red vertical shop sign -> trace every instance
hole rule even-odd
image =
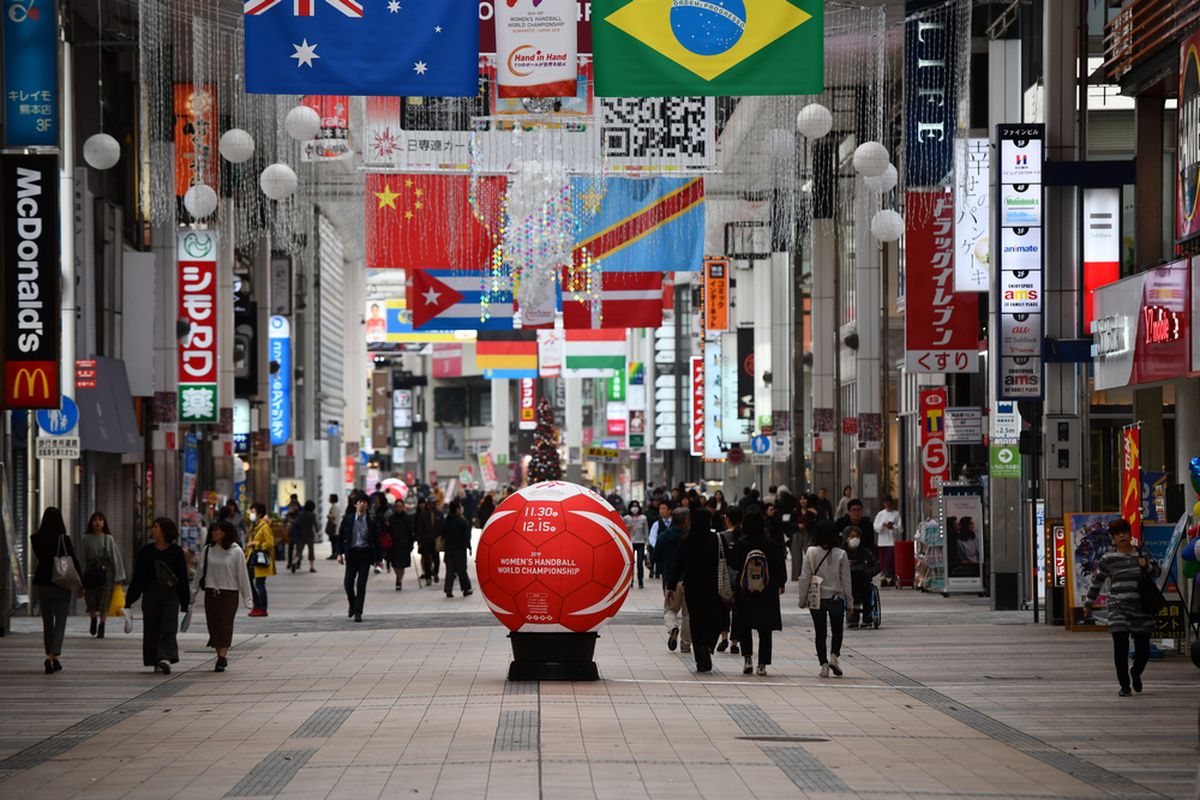
[[[694,456],[703,456],[704,452],[705,387],[704,378],[704,361],[702,357],[692,357],[691,362],[691,438],[690,454]]]
[[[1140,542],[1142,501],[1141,494],[1140,428],[1135,424],[1123,428],[1122,435],[1123,452],[1121,476],[1121,516],[1131,525],[1133,542]]]
[[[179,405],[178,418],[179,423],[218,423],[218,346],[217,239],[215,231],[184,231],[179,234],[177,243],[178,273],[178,319],[187,323],[189,332],[180,339],[178,350]]]
[[[941,485],[949,479],[948,451],[945,442],[945,411],[947,404],[947,393],[945,388],[933,388],[920,391],[921,425],[921,467],[923,498],[936,498]]]
[[[537,426],[536,411],[537,404],[536,379],[524,378],[519,380],[519,430],[535,430]]]
[[[906,315],[905,332],[906,370],[915,373],[965,373],[979,371],[979,327],[978,294],[954,292],[954,216],[953,195],[950,191],[927,192],[912,191],[906,194],[905,275],[907,308],[923,311]]]

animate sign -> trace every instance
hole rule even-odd
[[[1149,384],[1184,377],[1191,369],[1191,299],[1189,295],[1192,276],[1189,260],[1180,260],[1129,277],[1098,289],[1094,295],[1095,319],[1092,324],[1096,390]]]
[[[1000,247],[994,251],[996,262],[996,307],[1001,333],[998,343],[998,398],[1002,400],[1039,399],[1043,394],[1043,371],[1042,346],[1044,335],[1042,200],[1042,183],[1044,126],[1036,124],[1022,125],[1001,125],[996,128],[1000,161],[997,210],[997,227],[1000,231]]]
[[[217,318],[217,239],[214,231],[187,231],[180,233],[177,243],[178,275],[178,319],[188,325],[188,330],[178,344],[179,422],[184,423],[216,423],[218,419]]]
[[[60,399],[59,352],[60,321],[59,302],[59,178],[57,157],[50,155],[0,155],[3,186],[0,210],[0,267],[3,271],[4,308],[3,345],[4,373],[3,407],[13,409],[57,409]]]

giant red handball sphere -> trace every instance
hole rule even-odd
[[[563,482],[544,482],[519,490],[499,504],[485,526],[475,554],[478,580],[486,602],[499,620],[513,632],[589,632],[617,613],[631,589],[634,548],[623,520],[603,497],[581,486]]]

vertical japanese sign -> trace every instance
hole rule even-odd
[[[704,358],[700,357],[692,357],[690,361],[691,391],[690,452],[692,456],[704,456],[704,422],[705,406]]]
[[[531,378],[521,378],[518,383],[519,401],[519,430],[535,430],[537,426],[536,411],[537,401],[536,380]]]
[[[1140,450],[1140,426],[1135,424],[1122,428],[1121,512],[1122,517],[1131,525],[1134,543],[1141,539],[1141,473]]]
[[[1195,32],[1182,41],[1180,50],[1177,128],[1178,138],[1176,188],[1176,241],[1183,242],[1200,235],[1200,143],[1200,32]]]
[[[1053,525],[1052,530],[1053,552],[1053,587],[1062,588],[1066,586],[1067,566],[1067,559],[1066,528],[1062,525]]]
[[[14,155],[0,155],[0,269],[3,275],[3,352],[4,370],[3,407],[22,409],[57,409],[60,403],[59,218],[59,178],[57,157],[52,155]]]
[[[704,439],[704,457],[709,460],[721,460],[725,459],[723,432],[724,428],[722,403],[723,377],[721,366],[722,362],[721,334],[706,335],[703,349],[705,390],[704,407],[705,422]]]
[[[1043,282],[1042,183],[1044,126],[1039,124],[1002,124],[996,127],[1000,162],[997,209],[1000,243],[993,251],[997,277],[996,306],[1000,329],[998,348],[998,400],[1038,399],[1043,396]]]
[[[178,276],[178,319],[189,323],[189,331],[180,342],[178,349],[179,419],[180,423],[214,423],[218,422],[217,315],[217,233],[211,231],[187,231],[180,233],[177,242]]]
[[[308,95],[301,98],[301,104],[317,111],[320,118],[320,125],[316,139],[301,143],[301,160],[305,162],[320,162],[349,159],[353,156],[349,140],[349,98],[345,96]]]
[[[954,292],[988,293],[990,286],[990,248],[989,230],[991,218],[990,209],[990,141],[985,137],[955,140],[955,225]]]
[[[1120,278],[1120,249],[1121,189],[1116,187],[1094,187],[1083,189],[1083,213],[1084,217],[1083,254],[1084,314],[1082,333],[1090,333],[1095,316],[1094,309],[1094,294],[1096,290],[1115,282]]]
[[[564,336],[562,331],[550,330],[538,330],[538,363],[539,377],[546,378],[559,377],[562,372],[564,357]]]
[[[755,371],[754,340],[754,328],[738,328],[737,333],[737,347],[736,352],[738,368],[737,377],[738,408],[737,417],[746,432],[747,442],[754,429]]]
[[[219,166],[217,158],[218,114],[216,87],[210,84],[197,88],[191,83],[175,84],[173,97],[175,121],[176,197],[183,198],[191,186],[204,183],[220,194],[219,177]]]
[[[291,395],[292,373],[290,323],[285,316],[275,315],[269,319],[268,351],[273,371],[270,376],[269,385],[269,427],[272,446],[284,445],[289,441],[291,432]]]
[[[577,89],[578,50],[575,0],[509,0],[494,5],[498,95],[502,98],[535,97],[575,97]]]
[[[4,0],[2,39],[5,110],[4,145],[8,147],[53,147],[58,145],[57,4],[57,0]]]
[[[956,125],[957,99],[956,51],[957,45],[955,4],[948,4],[943,7],[910,15],[905,20],[905,163],[906,185],[911,188],[940,186],[945,184],[953,166],[952,144]]]
[[[705,328],[707,332],[723,332],[729,329],[729,261],[725,258],[710,257],[705,259],[704,266],[705,287],[704,292]]]
[[[391,407],[390,373],[385,370],[377,370],[371,373],[371,444],[374,449],[382,451],[391,447]]]
[[[922,457],[921,462],[922,494],[923,498],[936,498],[940,487],[948,480],[950,475],[948,452],[945,442],[945,412],[947,405],[947,390],[940,387],[921,390],[920,395],[920,411],[921,429],[920,440]]]
[[[954,288],[954,236],[955,220],[952,194],[948,191],[924,192],[913,191],[906,194],[906,302],[909,309],[921,311],[905,315],[906,370],[913,373],[961,373],[977,371],[979,347],[978,324],[978,295],[971,293],[955,293]]]

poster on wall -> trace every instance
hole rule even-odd
[[[1178,139],[1176,187],[1176,241],[1183,242],[1195,238],[1200,232],[1200,143],[1200,30],[1183,39],[1180,49],[1177,127]]]
[[[1068,629],[1094,629],[1103,622],[1107,596],[1103,591],[1098,595],[1094,608],[1097,624],[1084,624],[1083,605],[1102,556],[1115,549],[1108,531],[1109,523],[1120,518],[1118,513],[1085,513],[1068,514],[1064,522],[1067,533],[1067,568],[1066,572],[1067,584],[1066,598],[1068,607],[1065,619]]]
[[[218,422],[218,372],[217,237],[215,231],[187,230],[179,234],[177,243],[178,291],[177,318],[189,324],[188,333],[180,339],[178,350],[179,423],[213,423]]]
[[[943,484],[940,491],[941,501],[942,525],[945,535],[946,592],[983,592],[984,543],[983,487],[975,484]]]
[[[502,98],[534,97],[538,98],[575,97],[577,87],[577,36],[575,0],[509,0],[495,5],[495,34],[498,95]]]

